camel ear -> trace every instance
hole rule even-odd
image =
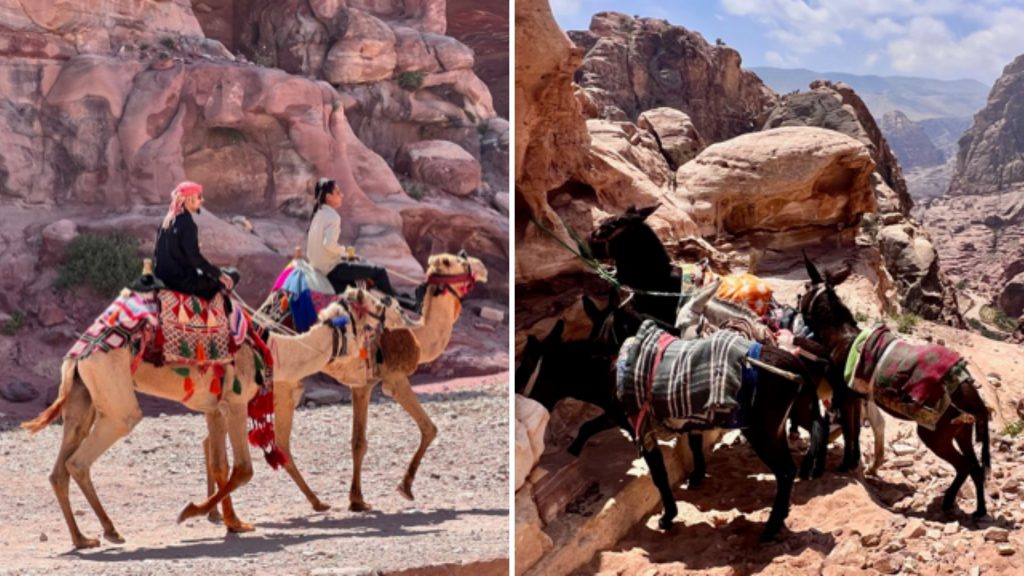
[[[464,260],[469,258],[469,256],[465,249],[463,247],[458,253],[458,257]]]
[[[602,313],[598,307],[588,296],[584,295],[582,299],[583,307],[586,314],[591,321],[595,325],[600,321]]]
[[[804,261],[807,272],[812,284],[819,284],[823,282],[822,277],[815,265],[811,261],[807,255],[805,250],[803,251]]]

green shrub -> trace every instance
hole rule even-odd
[[[1007,339],[1007,335],[1002,333],[996,332],[990,329],[977,319],[975,318],[968,318],[967,321],[970,326],[979,332],[985,337],[993,340],[1004,341]]]
[[[956,284],[956,286],[955,286],[957,290],[963,290],[967,287],[967,283],[966,279],[960,279]]]
[[[422,86],[425,76],[422,72],[416,71],[410,72],[406,71],[399,74],[398,79],[398,83],[400,87],[407,91],[413,91],[417,90]]]
[[[479,123],[477,118],[473,112],[469,110],[464,110],[464,112],[467,118],[471,124],[475,124]]]
[[[486,123],[480,123],[478,124],[477,125],[477,131],[478,133],[481,137],[485,135],[488,131],[488,124]]]
[[[996,307],[988,305],[983,305],[979,311],[979,316],[984,322],[1004,331],[1011,332],[1016,329],[1017,323],[1014,319],[1009,317],[1000,309]]]
[[[0,329],[3,334],[9,336],[14,336],[23,327],[25,319],[24,313],[20,310],[16,310],[11,314],[11,318],[6,321]]]
[[[165,47],[170,50],[175,50],[177,46],[175,40],[169,36],[165,36],[160,39],[160,43]]]
[[[1022,431],[1024,431],[1024,419],[1020,419],[1006,425],[1003,431],[1004,435],[1012,437],[1016,437],[1021,434]]]
[[[228,127],[213,127],[209,129],[210,136],[220,139],[234,145],[246,142],[247,140],[245,133],[237,129]]]
[[[121,289],[129,285],[139,276],[141,269],[141,259],[138,254],[138,240],[125,234],[116,233],[111,235],[83,234],[71,241],[65,250],[64,257],[58,272],[56,287],[60,290],[66,290],[83,285],[91,286],[100,296],[113,297]]]
[[[401,183],[408,196],[418,201],[422,200],[426,193],[426,187],[422,184],[418,182],[410,180],[403,180]]]
[[[868,322],[869,318],[867,314],[859,310],[855,314],[855,320],[859,323]]]
[[[901,314],[896,317],[897,327],[898,332],[907,334],[911,333],[920,321],[920,317],[915,314],[906,311],[905,313]]]

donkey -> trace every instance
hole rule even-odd
[[[601,398],[614,398],[606,403],[605,412],[620,426],[632,434],[634,428],[627,416],[624,405],[617,396],[616,363],[621,343],[638,329],[645,317],[628,310],[610,306],[605,312],[605,319],[596,329],[595,338],[589,342],[561,343],[551,336],[560,336],[559,330],[544,340],[545,354],[540,361],[525,360],[517,375],[517,389],[532,384],[531,394],[542,395],[541,390],[557,390],[567,382],[577,382],[576,389],[602,390]],[[772,346],[764,346],[760,361],[776,370],[797,375],[795,381],[768,370],[758,369],[758,381],[752,394],[741,399],[742,408],[749,416],[748,425],[742,432],[755,451],[777,477],[777,492],[762,539],[771,540],[779,533],[788,514],[792,487],[797,471],[785,437],[784,422],[801,391],[811,383],[802,363],[790,353]],[[664,529],[670,528],[678,512],[673,495],[663,457],[656,443],[648,442],[655,430],[686,434],[688,430],[675,430],[660,421],[641,428],[643,432],[637,441],[662,500],[664,511],[658,523]],[[824,427],[813,436],[809,453],[824,458]]]
[[[942,501],[942,509],[949,512],[954,507],[956,495],[968,476],[973,480],[977,493],[977,507],[972,516],[979,518],[987,515],[984,491],[984,481],[991,464],[989,440],[989,411],[973,384],[973,380],[962,364],[962,357],[942,378],[942,405],[948,404],[937,419],[926,425],[920,412],[914,417],[893,408],[893,404],[881,402],[875,393],[876,384],[894,379],[888,370],[875,369],[867,376],[870,380],[866,390],[870,401],[877,403],[882,410],[899,419],[917,421],[917,435],[927,447],[955,468],[956,474]],[[898,340],[889,342],[882,351],[871,348],[871,336],[864,343],[863,352],[853,346],[862,332],[851,313],[835,293],[832,276],[823,276],[805,254],[805,264],[810,280],[810,288],[800,299],[799,310],[816,336],[830,351],[834,367],[845,366],[852,351],[861,354],[861,363],[868,365],[868,357],[877,358],[876,367],[883,366],[890,351],[897,349]],[[853,470],[859,462],[860,402],[854,400],[865,395],[848,385],[844,374],[837,368],[832,371],[830,379],[840,398],[843,415],[843,433],[846,446],[842,469]],[[975,429],[982,446],[981,464],[975,454],[972,433]],[[943,347],[933,347],[932,354],[959,356]],[[859,375],[858,368],[854,368],[854,376]]]

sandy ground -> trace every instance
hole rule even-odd
[[[371,407],[362,490],[375,511],[357,514],[347,511],[348,482],[351,476],[350,446],[351,407],[346,404],[299,410],[293,435],[293,452],[310,486],[334,509],[316,514],[283,471],[273,472],[256,453],[254,479],[235,493],[235,504],[241,518],[256,525],[256,532],[227,536],[223,527],[198,518],[176,525],[177,514],[188,502],[201,500],[205,494],[201,441],[205,434],[205,420],[197,414],[147,416],[126,439],[119,442],[93,466],[93,481],[110,517],[127,541],[123,546],[103,542],[98,549],[75,552],[47,478],[59,444],[61,429],[57,424],[32,437],[14,428],[0,433],[0,574],[166,574],[189,573],[234,574],[369,574],[448,564],[442,574],[467,564],[463,573],[506,573],[508,555],[508,415],[507,380],[482,379],[476,388],[461,381],[452,386],[437,385],[420,396],[440,433],[423,460],[414,488],[416,501],[406,501],[395,491],[419,438],[414,422],[391,400],[377,400]],[[84,533],[99,537],[102,528],[76,486],[71,487],[72,504]]]

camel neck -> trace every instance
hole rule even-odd
[[[326,366],[331,357],[333,341],[332,328],[322,324],[316,324],[308,332],[295,336],[272,334],[268,343],[274,359],[274,379],[296,381],[320,371]]]
[[[447,290],[438,295],[433,294],[432,288],[425,297],[424,302],[423,325],[412,330],[420,343],[420,364],[433,361],[441,355],[447,347],[457,318],[461,311],[461,304],[457,298]]]

